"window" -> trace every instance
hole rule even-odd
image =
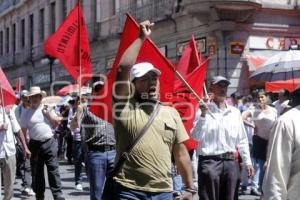
[[[25,19],[22,19],[21,22],[21,28],[20,32],[21,30],[20,35],[21,47],[24,48],[25,46]]]
[[[32,13],[29,17],[29,43],[31,47],[34,45],[34,17]]]
[[[96,0],[96,22],[101,22],[101,0]]]
[[[3,31],[0,31],[0,56],[3,56]]]
[[[55,21],[56,17],[55,6],[55,2],[52,2],[50,6],[50,21],[51,21],[50,25],[50,29],[51,33],[54,33],[55,32],[55,28],[56,20]]]
[[[62,15],[64,20],[67,15],[67,1],[66,0],[62,0]]]
[[[112,1],[113,7],[112,5],[113,9],[112,12],[113,10],[113,15],[115,15],[119,12],[120,8],[119,2],[120,4],[119,0],[114,0]]]
[[[9,27],[7,27],[6,30],[6,42],[5,40],[6,44],[6,53],[8,54],[10,49],[9,48],[9,38],[10,40],[9,35]]]
[[[44,41],[44,8],[42,8],[41,10],[40,8],[39,15],[39,41],[42,42]]]
[[[13,39],[12,43],[13,43],[12,49],[13,47],[13,51],[15,54],[16,50],[16,24],[13,24],[12,35]]]

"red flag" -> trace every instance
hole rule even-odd
[[[90,111],[92,112],[99,117],[106,120],[110,122],[112,122],[112,107],[111,109],[112,101],[112,90],[113,84],[115,80],[116,75],[118,66],[121,58],[126,49],[137,39],[140,33],[139,28],[139,26],[133,18],[128,14],[127,13],[127,18],[125,23],[123,32],[120,41],[119,48],[111,71],[108,75],[106,84],[100,92],[99,97],[95,98],[91,103]]]
[[[193,126],[193,123],[198,106],[198,101],[195,97],[186,87],[183,83],[179,84],[178,83],[174,91],[173,104],[174,107],[176,108],[180,115],[184,123],[186,130],[189,134]],[[202,97],[204,82],[206,77],[206,73],[208,65],[208,59],[205,61],[191,73],[186,76],[185,79],[187,82],[200,97]],[[192,150],[197,148],[198,142],[190,138],[189,140],[185,142],[185,144],[188,150]]]
[[[188,74],[192,72],[196,68],[199,66],[200,66],[201,62],[200,56],[198,52],[196,43],[193,34],[192,37],[188,45],[184,50],[181,57],[179,62],[177,66],[177,71],[184,77]]]
[[[50,36],[45,43],[44,47],[44,51],[49,55],[55,58],[59,59],[66,69],[75,80],[79,80],[78,79],[80,72],[80,66],[81,68],[81,84],[83,84],[90,79],[90,76],[92,72],[92,68],[90,54],[90,50],[88,36],[82,10],[79,2],[73,9],[68,16],[55,33]],[[80,57],[79,54],[79,47],[80,49]]]
[[[174,68],[173,66],[168,60],[160,51],[152,41],[148,38],[146,38],[140,50],[139,55],[137,59],[137,63],[142,62],[148,62],[152,64],[161,71],[161,75],[159,76],[160,84],[160,101],[165,102],[171,102],[172,100],[172,92],[173,94],[175,76],[174,72]]]
[[[15,93],[7,79],[1,67],[0,66],[0,96],[1,94],[0,99],[2,98],[1,96],[3,95],[3,101],[5,101],[1,103],[1,106],[7,107],[8,105],[9,107],[14,105],[16,101]],[[3,93],[2,95],[1,93],[2,91]]]
[[[21,80],[20,76],[17,80],[16,85],[16,90],[20,95],[21,91],[21,87],[22,83],[21,84]]]

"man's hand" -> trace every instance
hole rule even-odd
[[[152,27],[154,26],[154,23],[152,23],[148,20],[147,20],[145,21],[144,21],[140,23],[140,37],[142,38],[150,36]]]
[[[8,124],[6,123],[4,123],[0,125],[0,130],[2,130],[6,131],[8,128]]]
[[[193,196],[191,192],[184,192],[181,199],[184,200],[192,200],[193,198]]]
[[[27,147],[27,145],[24,150],[25,154],[25,158],[28,159],[32,158],[31,157],[31,152],[30,151]]]
[[[247,165],[248,178],[249,177],[253,177],[255,175],[255,171],[252,165]]]
[[[207,104],[203,101],[200,101],[199,103],[199,107],[201,111],[201,117],[205,117],[206,114],[208,110]]]

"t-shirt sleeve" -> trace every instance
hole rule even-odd
[[[27,123],[28,119],[27,121],[27,111],[26,111],[22,112],[22,113],[20,117],[20,124],[21,128],[23,128],[27,129],[28,128]]]
[[[175,128],[177,128],[176,133],[177,131],[176,137],[175,139],[176,143],[181,143],[189,139],[189,137],[187,133],[181,118],[178,112],[173,108],[173,114],[175,122],[177,127]]]

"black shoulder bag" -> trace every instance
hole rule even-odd
[[[159,111],[159,108],[160,106],[158,102],[155,105],[154,109],[149,119],[145,125],[140,131],[137,135],[132,142],[126,149],[127,150],[123,152],[119,159],[116,163],[112,171],[110,172],[109,173],[106,179],[102,196],[102,200],[113,200],[114,188],[114,182],[113,178],[122,167],[126,160],[128,160],[128,157],[134,147],[146,132],[154,120],[154,119],[157,115]]]

